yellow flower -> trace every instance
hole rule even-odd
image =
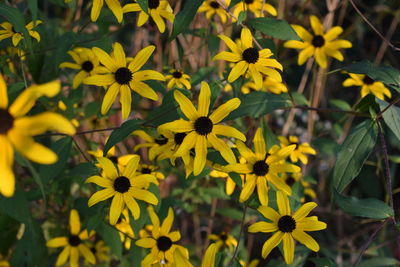
[[[225,190],[227,195],[231,195],[233,192],[235,188],[236,184],[232,178],[230,177],[228,173],[215,169],[211,171],[209,175],[212,177],[217,178],[226,178],[226,183]],[[212,166],[215,167],[215,165]]]
[[[245,76],[247,74],[253,79],[257,88],[261,88],[263,81],[262,74],[269,76],[277,82],[281,82],[282,80],[280,73],[275,68],[283,70],[282,65],[277,60],[269,58],[273,55],[270,49],[263,49],[259,51],[257,48],[253,47],[252,34],[248,28],[242,28],[239,45],[233,41],[228,37],[224,35],[218,35],[218,37],[222,39],[232,52],[223,51],[214,56],[213,60],[224,60],[235,63],[228,77],[228,82],[231,83],[241,76]]]
[[[172,208],[169,208],[167,216],[161,225],[158,216],[154,211],[153,207],[149,207],[148,210],[151,221],[153,226],[151,236],[142,238],[136,241],[137,246],[151,249],[151,253],[146,256],[142,262],[142,266],[150,266],[153,264],[159,264],[163,266],[166,264],[176,264],[173,266],[192,266],[188,259],[189,255],[187,249],[182,246],[176,244],[176,242],[180,240],[181,236],[179,231],[175,231],[171,232],[171,228],[174,220],[174,214]]]
[[[60,91],[60,81],[55,81],[40,85],[34,85],[28,88],[19,95],[10,106],[8,102],[7,87],[2,75],[0,73],[0,166],[0,193],[7,197],[11,197],[14,193],[15,187],[15,177],[12,169],[14,160],[14,148],[25,157],[32,161],[42,164],[53,164],[58,160],[57,154],[46,147],[36,142],[33,137],[49,130],[53,130],[70,135],[74,134],[75,130],[72,124],[65,118],[59,114],[51,112],[45,112],[31,116],[25,116],[32,108],[38,98],[42,96],[53,97]]]
[[[213,234],[209,235],[208,239],[215,241],[215,243],[217,247],[218,250],[225,246],[232,250],[237,246],[237,241],[232,235],[225,232],[221,232],[220,234]]]
[[[245,261],[241,260],[240,262],[241,266],[246,267],[257,267],[260,261],[259,259],[255,259],[253,260],[249,263],[247,264]]]
[[[267,3],[263,2],[266,0],[243,0],[245,1],[241,1],[234,6],[233,14],[237,19],[240,13],[240,12],[245,11],[252,12],[255,16],[256,17],[264,17],[263,10],[273,16],[277,16],[277,12],[275,8],[271,5]]]
[[[24,38],[22,33],[16,32],[12,24],[8,22],[2,22],[4,23],[0,23],[0,27],[4,29],[0,31],[0,41],[11,37],[12,39],[12,44],[16,47],[23,38]],[[32,29],[42,23],[40,20],[36,20],[35,22],[31,21],[33,22],[28,23],[25,27],[28,32],[30,36],[37,40],[39,43],[40,41],[40,36],[38,32]]]
[[[141,200],[153,205],[158,205],[158,200],[154,195],[154,194],[141,188],[147,187],[151,183],[155,183],[156,179],[154,176],[147,174],[136,175],[136,171],[140,158],[137,154],[128,163],[122,172],[116,168],[114,164],[107,158],[96,158],[103,170],[105,176],[92,176],[87,179],[85,183],[94,183],[104,188],[105,188],[93,194],[88,201],[88,206],[90,207],[101,201],[113,197],[109,212],[109,220],[111,225],[115,225],[123,210],[126,204],[136,221],[140,215],[140,208],[136,200],[136,199]]]
[[[7,46],[6,48],[0,50],[0,56],[6,56],[6,62],[10,71],[10,72],[15,73],[15,68],[13,60],[15,60],[17,56],[20,61],[25,61],[26,58],[22,49],[15,47],[11,46]]]
[[[366,75],[349,73],[350,77],[346,79],[343,83],[343,87],[357,86],[361,87],[361,95],[362,99],[364,97],[368,94],[372,94],[378,98],[382,100],[384,100],[385,96],[389,98],[391,98],[391,93],[389,89],[381,82],[379,81],[374,81],[373,79]]]
[[[164,174],[158,171],[157,172],[158,167],[153,165],[145,164],[140,164],[138,167],[137,172],[138,176],[140,174],[150,174],[154,176],[158,179],[162,180],[166,178],[165,177]]]
[[[167,0],[148,0],[148,11],[147,13],[143,10],[138,3],[126,4],[123,8],[123,13],[132,12],[140,12],[138,17],[137,26],[140,27],[149,20],[149,15],[157,26],[158,29],[162,34],[165,30],[165,23],[162,17],[168,20],[172,23],[175,18],[173,11]]]
[[[77,88],[82,82],[85,78],[91,75],[100,74],[108,71],[104,67],[100,66],[99,61],[91,49],[87,48],[76,48],[68,52],[68,53],[72,58],[75,62],[75,63],[68,62],[64,62],[60,64],[59,68],[69,68],[74,69],[79,71],[75,76],[73,80],[73,89]]]
[[[284,47],[289,48],[301,49],[302,50],[299,54],[298,60],[298,64],[301,65],[305,63],[307,59],[313,56],[315,57],[316,61],[321,68],[327,68],[327,55],[341,61],[345,60],[339,49],[352,47],[351,42],[341,39],[336,39],[344,30],[339,26],[333,27],[324,34],[324,30],[322,25],[316,16],[310,16],[310,20],[311,26],[314,32],[314,35],[305,30],[302,26],[296,25],[292,25],[293,28],[299,36],[304,42],[293,40],[285,42]]]
[[[138,71],[144,65],[155,49],[155,46],[149,46],[139,51],[133,60],[128,64],[123,47],[118,43],[114,43],[113,47],[113,51],[111,55],[108,54],[100,48],[94,47],[93,51],[107,70],[107,73],[102,75],[98,74],[92,75],[84,79],[84,83],[99,86],[109,86],[102,102],[101,113],[106,114],[115,100],[119,92],[122,109],[122,118],[125,119],[129,116],[131,109],[131,90],[132,90],[144,97],[154,100],[158,100],[158,96],[152,88],[143,82],[146,80],[159,80],[164,81],[165,79],[161,73],[151,70],[146,70]]]
[[[264,77],[263,83],[261,88],[258,88],[254,82],[250,81],[244,84],[241,89],[242,93],[247,94],[251,92],[252,91],[259,91],[268,92],[276,94],[279,94],[288,92],[286,85],[281,82],[276,81],[270,77],[266,76],[267,77]]]
[[[201,267],[214,267],[215,265],[215,258],[218,251],[218,247],[217,247],[216,243],[211,243],[213,244],[210,244],[206,251],[202,260],[202,262]]]
[[[94,255],[90,249],[83,241],[87,240],[89,239],[89,235],[86,229],[81,232],[81,225],[79,215],[76,209],[72,209],[70,213],[69,222],[70,233],[69,236],[65,236],[54,238],[46,242],[46,246],[51,248],[64,247],[62,251],[59,255],[56,262],[56,266],[60,266],[64,264],[69,258],[69,262],[71,267],[79,267],[79,256],[82,255],[89,263],[93,264],[97,263]],[[90,236],[95,233],[91,232]]]
[[[7,259],[0,254],[0,267],[10,267],[10,265]]]
[[[105,0],[106,3],[108,7],[112,12],[116,18],[119,24],[120,22],[121,24],[123,17],[123,10],[121,5],[120,0]],[[93,0],[93,3],[91,11],[91,21],[97,21],[98,18],[100,14],[102,8],[104,4],[104,0]]]
[[[94,245],[92,244],[87,244],[91,251],[95,256],[95,258],[97,258],[99,262],[103,261],[106,262],[110,261],[110,255],[109,257],[110,248],[106,246],[105,242],[102,240],[98,240]],[[86,259],[85,262],[87,264],[89,263]]]
[[[240,202],[246,201],[254,191],[257,185],[258,198],[262,206],[263,205],[268,205],[268,182],[271,182],[277,189],[282,191],[289,195],[292,193],[291,189],[279,176],[279,174],[287,172],[291,173],[300,171],[299,167],[295,165],[287,163],[283,160],[293,151],[295,145],[279,149],[276,146],[272,147],[267,153],[266,146],[261,128],[258,128],[254,137],[253,142],[255,149],[255,153],[248,148],[243,142],[239,141],[236,144],[241,156],[248,162],[245,163],[231,164],[224,167],[225,170],[231,172],[231,171],[246,175],[245,181],[239,198]]]
[[[233,163],[237,161],[231,149],[225,142],[216,136],[219,135],[236,138],[245,141],[245,136],[235,128],[219,124],[221,121],[240,105],[240,101],[237,97],[230,100],[217,108],[214,112],[209,115],[209,110],[211,94],[210,87],[206,82],[202,82],[201,87],[198,104],[198,109],[196,110],[191,101],[178,90],[174,91],[174,98],[178,103],[182,112],[189,120],[180,119],[159,126],[159,133],[166,129],[176,133],[185,133],[187,134],[174,156],[179,157],[186,155],[194,147],[195,152],[193,173],[198,176],[206,164],[207,148],[211,146],[221,153],[221,156],[229,163]]]
[[[213,0],[208,0],[204,1],[200,7],[199,6],[198,13],[206,12],[206,18],[210,20],[214,15],[217,15],[220,19],[222,23],[226,22],[229,15],[225,10],[229,7],[231,0],[221,0],[220,2],[224,4],[223,8],[220,5],[217,1]]]
[[[117,222],[115,226],[115,227],[119,232],[120,238],[123,243],[126,250],[129,250],[131,246],[131,242],[134,237],[135,239],[135,235],[131,225],[129,216],[128,209],[125,208],[122,212],[122,215]]]
[[[277,201],[279,213],[267,206],[259,206],[258,211],[265,217],[272,222],[267,222],[263,221],[252,224],[247,230],[252,233],[259,232],[269,233],[270,232],[275,232],[264,244],[262,250],[262,257],[266,258],[274,247],[276,247],[283,240],[283,251],[285,262],[290,265],[293,262],[295,246],[294,239],[305,245],[306,247],[315,252],[319,251],[319,244],[309,235],[304,231],[316,231],[325,229],[327,227],[326,223],[319,221],[316,216],[306,217],[317,205],[315,202],[309,202],[301,206],[297,211],[292,214],[288,198],[284,193],[277,191]]]
[[[281,147],[283,148],[288,146],[295,145],[295,149],[290,153],[290,160],[294,163],[298,162],[300,160],[303,164],[307,164],[308,163],[308,159],[306,154],[315,155],[316,155],[316,151],[311,147],[309,143],[305,142],[303,143],[299,143],[298,137],[294,136],[289,136],[289,138],[286,138],[282,136],[279,136],[278,138],[280,142]]]
[[[190,76],[184,73],[182,70],[173,69],[169,71],[171,74],[165,77],[168,82],[167,87],[168,88],[173,88],[175,84],[178,88],[182,89],[184,87],[188,88],[186,89],[191,89],[191,85],[189,81],[190,80]]]
[[[138,136],[142,139],[146,141],[145,143],[138,144],[134,146],[134,150],[135,152],[139,149],[145,147],[149,147],[148,154],[149,160],[155,160],[153,159],[162,160],[168,158],[173,154],[169,153],[171,145],[170,139],[166,138],[164,135],[160,134],[159,137],[155,138],[146,133],[145,131],[141,130],[136,130],[131,134]]]

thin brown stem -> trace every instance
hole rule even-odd
[[[228,267],[232,266],[232,264],[237,255],[238,249],[243,232],[244,228],[245,221],[247,210],[248,206],[247,208],[246,202],[244,205],[243,214],[241,222],[240,231],[239,236],[237,241],[237,245],[231,259],[227,265],[225,266]]]

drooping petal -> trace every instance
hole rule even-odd
[[[103,99],[101,109],[101,113],[104,115],[108,112],[115,100],[118,94],[120,88],[120,84],[119,84],[116,82],[109,87]]]
[[[257,180],[257,188],[258,198],[261,204],[261,205],[265,206],[268,205],[268,189],[267,182],[265,178],[258,177]]]
[[[156,11],[151,10],[150,13],[153,20],[157,26],[157,27],[162,34],[165,30],[165,23],[163,19],[161,18],[160,14]]]
[[[298,58],[298,65],[303,65],[309,58],[313,56],[315,49],[314,47],[310,45],[310,46],[307,47],[300,52]]]
[[[8,101],[7,86],[4,80],[3,75],[0,74],[0,108],[2,109],[6,109],[8,106]]]
[[[205,136],[199,136],[195,145],[195,150],[194,167],[193,171],[194,175],[199,175],[204,168],[205,164],[206,164],[207,152],[207,140]],[[185,139],[187,138],[186,136]]]
[[[123,194],[124,201],[128,208],[131,212],[135,220],[139,219],[140,215],[140,208],[136,200],[129,194]]]
[[[327,58],[325,52],[323,48],[317,48],[315,51],[315,57],[316,61],[321,68],[327,68],[327,63],[328,65]]]
[[[264,243],[262,250],[262,257],[265,258],[269,255],[273,248],[275,248],[281,241],[283,237],[284,233],[278,231]]]
[[[302,220],[296,222],[296,228],[300,230],[307,231],[317,231],[322,230],[327,228],[327,224],[316,219],[314,219],[314,216],[310,216],[312,217],[303,218]]]
[[[290,265],[293,261],[294,257],[294,248],[295,250],[294,240],[290,233],[285,233],[283,237],[283,249],[285,262]]]
[[[131,91],[127,85],[121,85],[120,90],[120,95],[121,111],[122,119],[126,119],[128,118],[131,111],[131,107],[132,99]]]
[[[177,150],[174,155],[176,157],[182,157],[187,154],[189,153],[190,149],[192,149],[195,145],[198,135],[195,131],[192,131],[185,137],[182,143]]]
[[[306,247],[315,252],[319,251],[320,248],[317,242],[309,235],[303,231],[297,230],[297,229],[292,232],[292,235],[294,239],[295,239],[306,246]]]
[[[158,200],[153,193],[150,192],[146,190],[134,188],[135,187],[131,187],[129,191],[135,198],[146,202],[153,205],[157,205],[158,204]]]
[[[71,248],[71,246],[66,246],[62,251],[57,258],[56,265],[56,266],[60,266],[64,264],[67,260],[70,254]]]
[[[115,225],[117,222],[122,212],[122,210],[124,206],[123,194],[117,192],[114,196],[111,203],[109,214],[109,221],[111,225]]]
[[[253,175],[249,176],[248,176],[246,183],[244,185],[242,190],[240,194],[239,201],[242,202],[246,201],[251,195],[254,191],[256,184],[256,180],[257,178]]]
[[[79,252],[78,248],[75,247],[71,247],[70,254],[70,267],[79,267]]]
[[[80,252],[83,256],[90,264],[94,264],[96,263],[96,259],[93,253],[87,246],[83,244],[79,244],[78,248]]]
[[[15,189],[15,177],[12,168],[14,160],[14,151],[11,142],[7,139],[5,135],[0,135],[0,148],[1,146],[0,153],[0,193],[7,197],[11,197],[14,193]]]
[[[156,101],[158,100],[158,96],[156,93],[150,86],[143,82],[132,80],[129,84],[131,89],[140,95],[151,100]]]
[[[242,60],[236,64],[235,65],[232,69],[228,77],[228,82],[232,83],[233,82],[241,76],[247,71],[249,65],[246,61]]]

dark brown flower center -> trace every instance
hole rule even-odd
[[[132,73],[129,69],[125,67],[120,67],[115,73],[115,79],[118,83],[122,85],[123,84],[128,84],[132,79]]]
[[[13,127],[14,123],[14,119],[7,109],[0,109],[0,134],[7,134],[8,131]]]
[[[221,234],[219,235],[221,236],[219,236],[222,241],[226,241],[228,238],[227,234],[223,233]]]
[[[264,162],[266,161],[260,160],[253,165],[253,173],[257,175],[258,176],[264,176],[268,173],[269,169],[269,167],[267,163]]]
[[[81,240],[78,235],[70,235],[68,239],[69,244],[74,247],[78,246],[81,242]]]
[[[314,36],[314,37],[312,41],[312,45],[315,47],[321,47],[325,44],[325,40],[323,36],[319,35],[318,35]]]
[[[173,77],[177,79],[180,79],[182,77],[182,73],[179,71],[174,71],[172,74]]]
[[[295,151],[299,146],[299,144],[297,143],[296,143],[293,142],[288,145],[295,145]]]
[[[367,75],[365,75],[365,77],[363,79],[363,83],[367,85],[370,85],[374,83],[375,82],[372,78]]]
[[[210,6],[215,9],[217,9],[221,6],[217,3],[219,2],[213,1],[211,3],[210,1]]]
[[[171,239],[169,237],[165,236],[162,236],[157,239],[157,246],[160,251],[164,251],[164,252],[170,249],[173,243]]]
[[[151,174],[152,170],[150,168],[144,167],[146,168],[142,168],[141,173],[144,174]]]
[[[148,8],[151,9],[155,9],[159,6],[160,2],[159,0],[148,0]]]
[[[259,57],[259,52],[256,48],[250,47],[243,51],[242,56],[245,61],[249,63],[256,63],[258,61]]]
[[[114,187],[114,190],[120,193],[124,193],[128,191],[131,186],[130,180],[126,177],[125,176],[121,176],[115,179],[113,187]]]
[[[176,133],[174,136],[174,142],[178,145],[182,144],[183,141],[186,136],[186,133]]]
[[[293,217],[288,215],[285,215],[281,217],[278,222],[278,229],[282,232],[286,233],[290,233],[294,230],[296,229],[296,222]]]
[[[194,126],[196,132],[200,135],[206,135],[212,132],[213,126],[213,124],[211,120],[207,117],[203,116],[204,117],[200,117],[195,121]]]
[[[167,137],[166,139],[162,134],[160,137],[160,138],[155,139],[155,143],[157,143],[159,145],[163,145],[167,143],[168,141]]]
[[[83,62],[81,66],[83,70],[87,72],[91,72],[93,70],[94,66],[92,62],[90,61],[87,61]]]
[[[253,0],[245,0],[245,3],[247,4],[251,4],[255,1]]]
[[[294,178],[291,176],[289,176],[286,180],[286,184],[290,186],[291,186],[296,182]]]

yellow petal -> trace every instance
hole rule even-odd
[[[201,267],[214,267],[215,265],[215,258],[217,251],[218,253],[218,248],[216,244],[217,243],[212,243],[207,249],[203,257]]]
[[[328,65],[327,58],[325,52],[323,48],[317,48],[315,52],[315,57],[316,61],[321,68],[327,68],[327,63]]]
[[[108,187],[108,188],[101,190],[95,193],[89,198],[88,202],[88,206],[90,207],[113,196],[115,193],[115,192],[114,188]]]
[[[177,150],[174,155],[174,156],[179,157],[181,157],[189,153],[190,149],[192,149],[195,145],[198,135],[195,131],[192,131],[185,137],[182,143]]]
[[[135,220],[139,219],[140,215],[140,208],[136,200],[129,194],[124,194],[123,197],[126,204],[128,208],[131,212]]]
[[[268,205],[268,188],[266,179],[262,178],[257,178],[257,190],[258,198],[261,204],[261,205],[266,206]]]
[[[70,233],[73,235],[78,235],[80,231],[81,226],[80,221],[79,215],[76,209],[72,209],[70,212],[69,221]]]
[[[113,45],[113,54],[118,65],[121,66],[125,67],[126,65],[126,60],[125,53],[121,44],[117,42],[116,41]],[[116,0],[106,0],[107,4],[110,5],[107,3],[111,1],[115,3],[112,4],[118,5],[121,9],[120,3]],[[121,12],[121,21],[122,19],[122,10]]]
[[[303,205],[293,214],[293,218],[297,221],[299,221],[308,215],[311,211],[313,209],[318,206],[317,205],[315,202],[308,202]]]
[[[252,47],[252,35],[249,29],[247,28],[243,28],[241,32],[241,42],[244,49],[246,49]]]
[[[79,267],[79,252],[77,248],[75,247],[71,247],[70,256],[70,267]]]
[[[287,215],[291,215],[291,211],[289,201],[287,195],[279,191],[277,191],[276,195],[277,199],[277,203],[280,215],[282,216]]]
[[[266,154],[266,145],[264,140],[262,128],[258,128],[256,132],[254,137],[253,142],[255,149],[257,159],[260,160],[264,159]]]
[[[46,246],[49,247],[53,248],[65,246],[68,244],[68,240],[67,237],[59,237],[51,239],[46,242]]]
[[[339,26],[336,26],[327,31],[327,33],[323,36],[326,42],[327,40],[327,42],[331,41],[336,38],[343,32],[343,28]]]
[[[93,253],[87,246],[83,244],[79,244],[78,248],[80,252],[83,256],[90,264],[94,264],[96,263],[96,259]]]
[[[154,51],[155,50],[155,46],[151,45],[142,49],[138,52],[134,58],[130,63],[128,68],[133,72],[135,72],[141,68],[147,61]]]
[[[157,26],[157,27],[162,34],[165,30],[165,23],[156,10],[150,10],[150,14],[153,20]]]
[[[3,75],[0,74],[0,108],[2,109],[6,109],[8,106],[8,99],[7,90],[7,86],[4,80]]]
[[[262,250],[262,257],[265,258],[269,255],[273,248],[274,248],[280,243],[282,239],[284,234],[282,232],[278,231],[264,243]]]
[[[247,71],[249,65],[246,61],[242,60],[243,61],[238,62],[232,69],[228,77],[228,82],[232,83],[233,82],[241,76]]]
[[[237,54],[241,55],[241,51],[233,40],[228,37],[224,35],[218,35],[219,38],[223,40],[225,44],[229,47],[230,50],[236,54]]]
[[[120,1],[116,0],[105,0],[107,5],[117,19],[118,22],[121,23],[123,18],[123,12]]]
[[[100,48],[94,47],[92,49],[93,52],[102,64],[111,72],[115,72],[119,67],[115,61],[115,60],[110,57],[110,55]]]
[[[40,85],[34,85],[28,88],[20,94],[10,107],[9,112],[15,117],[19,117],[24,115],[29,112],[34,105],[37,99],[42,96],[52,97],[56,95],[60,91],[61,85],[59,80],[54,81],[50,82]]]
[[[210,142],[211,146],[215,148],[215,150],[219,151],[221,155],[229,164],[233,164],[236,163],[236,158],[233,152],[229,146],[222,140],[216,137],[217,136],[213,133],[211,133],[207,135],[207,140]]]
[[[158,100],[158,96],[155,92],[150,86],[145,83],[138,81],[132,80],[130,83],[130,88],[137,93],[142,96],[149,99],[156,101]]]
[[[245,135],[238,130],[230,126],[224,125],[214,125],[212,130],[214,134],[219,135],[236,138],[242,141],[246,141],[246,139]]]
[[[140,156],[138,155],[132,155],[132,156],[125,167],[122,175],[129,178],[133,178],[137,169],[140,160]]]
[[[67,260],[70,254],[71,248],[71,246],[66,246],[62,251],[57,258],[56,265],[56,266],[60,266],[64,264]]]
[[[173,208],[169,208],[168,210],[168,214],[164,221],[163,222],[161,228],[161,232],[164,233],[169,233],[171,229],[174,218],[174,213],[172,209]]]
[[[93,0],[93,3],[91,11],[91,21],[97,21],[98,18],[100,14],[101,9],[104,3],[104,0]]]
[[[156,240],[152,238],[144,238],[137,240],[135,243],[137,246],[145,248],[151,248],[155,246],[156,246]]]
[[[304,41],[308,43],[311,43],[313,38],[313,35],[311,34],[301,26],[299,25],[291,25],[291,26],[296,32],[300,38]]]
[[[256,177],[253,175],[249,177],[247,177],[247,180],[244,185],[239,198],[239,201],[242,202],[246,201],[251,195],[254,191],[256,183]]]
[[[195,150],[194,167],[193,172],[195,176],[199,175],[205,167],[207,154],[207,140],[205,136],[198,136],[197,141],[195,144]],[[184,138],[186,139],[188,136]]]
[[[192,122],[190,121],[186,121],[182,119],[180,119],[172,122],[166,123],[159,126],[158,131],[161,132],[168,130],[179,133],[180,132],[188,132],[194,130],[194,127]],[[186,136],[184,140],[187,138]]]
[[[257,222],[249,226],[248,231],[249,232],[253,233],[260,232],[265,232],[265,233],[277,231],[278,229],[278,227],[274,224],[261,221],[262,222]]]
[[[311,26],[316,36],[317,35],[321,35],[322,37],[323,33],[323,27],[321,23],[320,22],[320,21],[316,16],[312,15],[311,14],[310,19]]]
[[[238,108],[240,106],[241,102],[239,98],[234,98],[232,99],[231,99],[225,103],[219,106],[209,117],[212,120],[213,124],[216,124],[220,122],[226,117],[234,110]]]
[[[234,53],[225,51],[219,53],[213,57],[213,60],[225,60],[229,62],[238,62],[238,61],[242,60],[242,56],[239,54]]]
[[[287,264],[291,264],[293,262],[295,245],[294,244],[294,240],[290,233],[285,233],[283,237],[283,245],[284,257],[285,261]]]
[[[119,218],[122,212],[122,210],[124,206],[123,194],[116,192],[112,200],[109,213],[109,221],[111,225],[115,225]]]
[[[128,86],[126,85],[121,85],[120,90],[120,95],[121,111],[122,119],[126,119],[128,118],[131,111],[131,105],[132,99],[131,92]]]
[[[310,45],[310,46],[307,47],[300,52],[298,58],[298,65],[303,65],[309,58],[313,56],[315,49],[314,47]]]
[[[178,90],[175,90],[174,93],[174,97],[176,101],[177,101],[179,105],[181,110],[184,114],[189,120],[194,121],[200,116],[190,100]]]
[[[323,222],[314,219],[311,217],[303,218],[302,220],[298,221],[296,221],[296,229],[297,229],[304,231],[317,231],[322,230],[327,228],[327,224]]]
[[[15,127],[21,129],[25,134],[33,136],[36,135],[41,134],[47,131],[55,130],[55,131],[71,135],[75,134],[75,128],[70,121],[63,116],[52,112],[44,112],[37,115],[32,116],[28,117],[23,117],[15,120]]]
[[[131,187],[129,192],[137,199],[141,200],[153,205],[157,205],[158,204],[158,200],[153,193],[150,192],[146,190],[138,189]]]
[[[95,184],[105,188],[108,187],[112,187],[113,185],[113,184],[112,180],[99,176],[92,176],[87,179],[86,179],[85,183],[95,183]]]
[[[104,115],[108,112],[112,105],[115,100],[121,86],[121,85],[116,82],[115,82],[108,88],[106,93],[103,99],[101,109],[101,113]]]
[[[295,239],[306,246],[306,247],[315,252],[319,251],[320,248],[318,244],[311,236],[307,234],[303,231],[298,230],[294,230],[292,233],[293,238]]]
[[[101,86],[106,86],[115,83],[115,78],[114,74],[106,74],[102,75],[93,75],[86,78],[83,81],[85,84]]]
[[[269,207],[265,206],[260,206],[258,209],[259,212],[266,218],[272,221],[273,222],[277,223],[281,217],[279,213],[278,213],[273,209]]]
[[[211,94],[210,88],[208,84],[208,83],[203,81],[202,83],[201,81],[201,87],[199,96],[198,111],[198,115],[201,116],[207,116],[209,111],[210,102]],[[179,91],[174,91],[177,92]]]
[[[284,43],[284,45],[285,49],[286,48],[303,49],[307,47],[309,45],[305,42],[304,42],[293,40],[291,40]]]
[[[0,135],[0,148],[1,146],[0,155],[0,193],[7,197],[11,197],[14,193],[15,189],[15,179],[14,174],[12,169],[14,156],[14,151],[12,145],[5,135]]]

